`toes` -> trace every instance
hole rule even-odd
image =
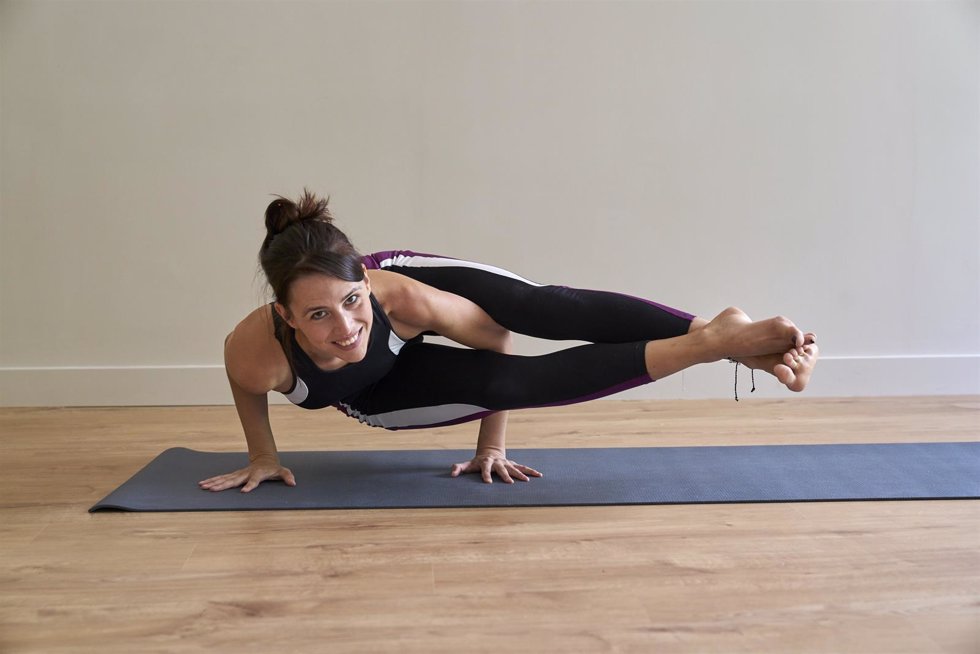
[[[807,385],[818,355],[816,344],[803,345],[799,350],[792,350],[784,355],[783,359],[786,369],[791,373],[782,377],[777,375],[781,382],[785,384],[789,390],[796,392],[803,391]]]
[[[770,322],[774,327],[777,334],[784,335],[790,339],[790,346],[794,348],[804,347],[805,341],[805,337],[802,331],[798,329],[794,323],[786,317],[780,315],[771,319]]]

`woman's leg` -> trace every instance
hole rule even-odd
[[[424,343],[406,344],[391,372],[370,388],[340,403],[341,410],[369,425],[397,429],[441,426],[478,419],[496,411],[577,403],[596,399],[662,378],[699,363],[714,361],[731,352],[736,357],[765,358],[774,356],[761,353],[783,351],[776,374],[791,390],[803,390],[816,358],[816,344],[808,343],[791,322],[781,318],[753,323],[738,310],[726,310],[700,330],[680,336],[645,342],[583,345],[540,356],[519,356]]]
[[[480,306],[499,324],[514,332],[554,340],[581,340],[597,343],[620,343],[647,340],[656,341],[694,334],[710,324],[708,320],[654,302],[616,293],[539,285],[501,268],[441,256],[403,251],[387,251],[365,256],[365,265],[401,273],[443,290],[466,297]],[[728,308],[713,320],[714,339],[723,343],[721,358],[731,358],[751,368],[768,372],[793,391],[803,391],[818,354],[813,334],[802,335],[787,319],[775,318],[754,323],[740,309]],[[704,344],[695,347],[694,353],[687,341],[647,346],[649,365],[653,378],[661,378],[696,362],[704,362]]]
[[[444,257],[401,251],[391,251],[365,256],[366,265],[402,274],[445,291],[465,297],[480,306],[500,325],[514,332],[551,340],[577,340],[598,343],[622,343],[679,336],[704,323],[692,315],[654,302],[616,293],[537,284],[508,271],[487,265]]]
[[[368,389],[340,403],[341,410],[367,424],[390,429],[399,429],[441,426],[479,419],[495,411],[577,403],[605,396],[653,381],[646,369],[645,342],[620,344],[594,344],[579,346],[540,356],[520,356],[427,343],[413,343],[403,347],[394,367],[385,377]]]
[[[427,368],[425,362],[402,368],[403,377],[393,377],[392,391],[379,394],[369,406],[364,398],[351,407],[364,422],[395,428],[448,424],[474,419],[498,410],[572,403],[603,396],[671,375],[695,364],[733,358],[750,367],[770,372],[792,391],[804,390],[818,355],[813,334],[804,335],[790,321],[780,317],[753,323],[740,309],[728,308],[710,322],[665,306],[619,294],[538,285],[502,269],[448,258],[402,251],[365,256],[367,268],[381,268],[403,274],[474,301],[503,326],[515,332],[558,340],[583,340],[609,345],[612,349],[589,346],[573,348],[542,357],[515,357],[483,352],[477,366],[455,347]],[[428,414],[426,407],[449,407],[454,416],[422,423],[400,411],[408,408],[420,416]],[[483,393],[482,381],[492,378],[498,382],[495,393]],[[465,359],[461,369],[446,377],[440,372]],[[444,399],[443,386],[451,393],[466,395],[464,399]],[[416,384],[416,374],[429,381],[432,370],[439,371],[434,381]],[[374,422],[362,416],[390,414]],[[400,356],[396,371],[405,363]]]
[[[484,309],[495,321],[511,331],[554,340],[585,340],[603,344],[570,349],[541,357],[521,357],[425,344],[403,350],[393,371],[366,393],[340,405],[342,410],[368,424],[394,429],[444,425],[478,419],[496,411],[579,402],[621,391],[651,381],[645,367],[645,340],[687,333],[693,316],[628,296],[539,285],[500,268],[454,259],[405,251],[388,251],[365,256],[365,267],[396,272],[469,299]]]

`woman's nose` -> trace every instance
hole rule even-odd
[[[334,326],[334,330],[339,336],[344,337],[348,336],[352,330],[353,324],[352,318],[344,312],[336,314]]]

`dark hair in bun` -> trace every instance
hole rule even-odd
[[[329,197],[322,199],[305,189],[297,203],[278,195],[268,206],[265,213],[266,236],[259,253],[260,263],[277,301],[288,308],[290,285],[298,278],[313,274],[322,274],[346,281],[362,281],[364,277],[362,258],[345,234],[332,224],[333,218],[328,208]]]

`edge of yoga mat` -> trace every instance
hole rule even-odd
[[[511,450],[510,457],[542,471],[545,476],[524,482],[484,484],[479,475],[449,476],[450,464],[471,458],[471,450],[405,450],[282,452],[281,460],[297,477],[298,487],[289,487],[281,482],[265,482],[247,495],[234,489],[218,493],[201,490],[196,481],[248,464],[246,453],[201,452],[184,448],[167,449],[88,511],[184,511],[543,506],[571,506],[953,499],[980,499],[980,442],[926,443],[542,449]]]

